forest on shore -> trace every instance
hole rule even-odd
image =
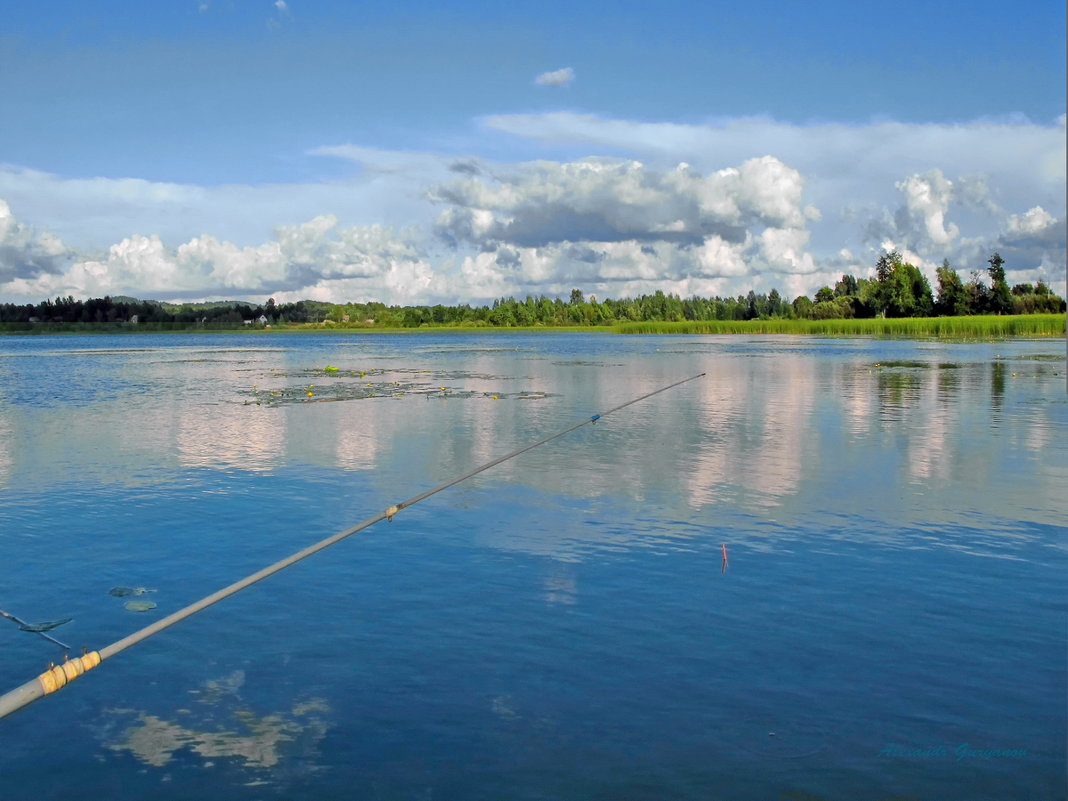
[[[660,291],[635,298],[599,300],[573,288],[568,299],[527,296],[524,300],[501,298],[486,306],[446,305],[389,306],[376,302],[337,304],[308,300],[277,305],[272,298],[260,306],[238,301],[177,304],[126,297],[109,297],[80,300],[68,296],[35,304],[0,304],[0,324],[12,331],[36,327],[79,328],[106,325],[110,327],[239,329],[243,327],[306,326],[357,328],[613,326],[626,323],[779,320],[842,320],[876,318],[913,318],[1064,313],[1066,303],[1041,281],[1007,286],[1003,257],[994,252],[985,271],[975,270],[965,282],[946,260],[937,270],[937,293],[917,267],[904,261],[898,252],[887,252],[878,259],[873,279],[842,275],[834,287],[822,286],[812,299],[804,295],[787,301],[776,289],[734,297],[684,298]]]

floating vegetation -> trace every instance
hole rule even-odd
[[[556,366],[582,366],[605,367],[617,367],[624,366],[621,364],[579,360],[570,360],[566,361],[553,361],[552,364]]]
[[[137,596],[152,592],[156,590],[143,587],[114,587],[109,590],[109,594],[115,597]]]
[[[68,645],[54,638],[46,632],[71,621],[74,618],[66,618],[58,620],[38,623],[32,623],[25,621],[10,613],[0,610],[0,617],[8,619],[19,626],[19,630],[37,634],[43,638],[52,642],[68,651],[70,647]]]
[[[1065,355],[1061,354],[1030,354],[1017,357],[1022,360],[1043,361],[1065,361]]]
[[[53,621],[48,621],[37,623],[24,623],[19,626],[19,630],[35,633],[40,633],[49,631],[72,621],[74,619],[69,617]]]
[[[886,361],[874,363],[872,367],[886,367],[891,368],[895,367],[906,368],[929,368],[933,366],[932,364],[927,362],[900,360],[894,361]]]
[[[324,367],[272,373],[272,378],[296,380],[286,386],[261,387],[258,383],[239,393],[244,397],[244,404],[273,407],[285,404],[325,402],[420,396],[430,399],[468,399],[477,398],[535,400],[548,397],[547,393],[532,391],[486,391],[484,387],[470,388],[457,384],[466,381],[493,382],[519,380],[514,376],[504,376],[458,370],[434,370],[414,368],[383,368],[359,369],[328,365]],[[314,383],[308,382],[309,377],[317,379]]]
[[[363,400],[379,398],[403,398],[409,396],[421,396],[429,400],[445,400],[489,398],[493,399],[538,400],[549,397],[550,393],[536,391],[496,392],[468,389],[415,382],[395,382],[365,383],[341,382],[329,385],[316,385],[313,390],[306,386],[277,388],[272,390],[253,388],[242,393],[251,398],[244,401],[245,405],[252,404],[271,407],[295,403],[312,403]]]
[[[531,348],[523,348],[517,347],[513,348],[495,347],[459,347],[455,348],[439,348],[433,349],[423,348],[417,349],[419,353],[434,354],[446,354],[450,355],[459,354],[486,353],[503,353],[532,352]]]
[[[336,366],[328,365],[321,368],[310,368],[288,373],[275,372],[274,375],[278,376],[282,375],[319,377],[326,376],[339,377],[343,376],[352,377],[361,377],[381,375],[389,371],[380,368],[362,369],[345,369]]]
[[[150,601],[129,601],[123,606],[128,610],[134,612],[145,612],[157,608],[157,603]]]
[[[284,372],[275,370],[271,373],[275,377],[300,378],[320,378],[327,377],[343,379],[354,378],[373,378],[383,376],[417,376],[430,379],[439,383],[443,381],[467,379],[490,380],[516,380],[517,377],[467,371],[463,370],[435,370],[405,367],[391,368],[346,368],[329,366],[322,368],[309,368]]]
[[[966,366],[958,363],[940,362],[939,363],[907,360],[891,360],[874,363],[871,367],[882,368],[908,368],[931,369],[935,368],[942,369],[956,369]]]

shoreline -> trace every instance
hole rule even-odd
[[[570,333],[637,335],[785,335],[827,337],[860,336],[901,339],[993,340],[1008,338],[1062,339],[1066,333],[1066,317],[1062,314],[913,318],[880,318],[815,320],[793,319],[628,322],[596,326],[422,326],[414,328],[345,326],[307,323],[250,328],[207,328],[187,325],[102,323],[32,323],[0,324],[0,336],[135,334],[248,334],[263,336],[279,333],[349,335],[489,334]]]

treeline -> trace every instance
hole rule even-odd
[[[988,261],[989,287],[981,270],[972,271],[966,283],[946,259],[936,271],[938,289],[936,298],[927,279],[917,267],[902,260],[901,255],[895,251],[882,254],[877,263],[874,279],[858,279],[850,275],[843,275],[833,288],[825,286],[818,290],[813,301],[803,295],[792,302],[794,317],[809,319],[843,319],[885,317],[893,318],[916,317],[1056,313],[1065,311],[1065,301],[1056,295],[1042,282],[1017,284],[1010,289],[1007,283],[1003,258],[996,251]]]
[[[599,300],[573,288],[568,299],[527,296],[524,300],[503,297],[486,306],[457,305],[389,306],[378,302],[334,304],[312,301],[278,304],[272,299],[259,306],[235,301],[188,304],[174,304],[123,297],[78,300],[68,297],[33,305],[0,304],[0,323],[37,325],[112,324],[116,326],[233,328],[315,323],[325,326],[390,328],[434,326],[494,327],[546,326],[593,326],[635,322],[730,321],[789,319],[811,320],[1054,313],[1065,312],[1065,302],[1042,283],[1007,286],[1003,258],[994,252],[985,271],[974,270],[965,282],[946,260],[937,271],[937,296],[921,271],[893,251],[879,257],[873,279],[842,275],[834,287],[822,286],[812,299],[804,295],[787,302],[775,288],[766,294],[753,291],[736,297],[686,298],[660,291],[635,298]]]
[[[44,301],[38,304],[0,304],[0,323],[64,323],[107,324],[178,325],[233,328],[245,325],[263,325],[261,318],[268,324],[319,322],[329,313],[332,304],[309,301],[276,305],[273,299],[262,305],[256,305],[234,301],[188,304],[174,304],[124,297],[109,297],[77,300],[69,296]]]
[[[436,326],[566,326],[612,325],[629,322],[742,321],[758,319],[845,319],[1057,313],[1065,311],[1065,301],[1051,292],[1046,283],[1018,284],[1010,289],[1005,278],[1004,259],[995,252],[988,261],[989,287],[981,270],[973,271],[966,283],[946,260],[937,271],[938,287],[937,298],[923,273],[895,251],[882,254],[877,263],[875,276],[869,280],[843,274],[834,287],[823,286],[812,299],[804,295],[787,302],[775,288],[766,294],[753,291],[735,297],[685,298],[661,292],[632,299],[598,301],[595,297],[585,298],[580,290],[572,290],[569,300],[527,297],[521,301],[512,297],[495,300],[491,307],[449,306],[418,306],[405,308],[391,318],[392,325],[405,327]],[[355,318],[339,307],[331,317],[340,324]]]
[[[442,325],[507,327],[522,326],[594,326],[636,321],[708,320],[714,319],[743,320],[763,316],[790,316],[792,307],[774,289],[766,295],[749,294],[735,298],[683,298],[660,291],[635,298],[598,300],[595,296],[585,297],[581,290],[573,289],[568,300],[527,296],[522,302],[512,297],[495,300],[491,306],[420,306],[403,308],[399,324],[404,327],[413,327]]]

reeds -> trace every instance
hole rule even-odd
[[[1061,314],[1034,314],[1030,315],[1002,315],[918,318],[829,319],[825,320],[781,319],[734,321],[631,322],[618,325],[613,330],[626,334],[784,334],[834,336],[868,335],[880,337],[970,339],[992,339],[1004,337],[1031,337],[1064,336],[1066,332],[1066,317]]]

